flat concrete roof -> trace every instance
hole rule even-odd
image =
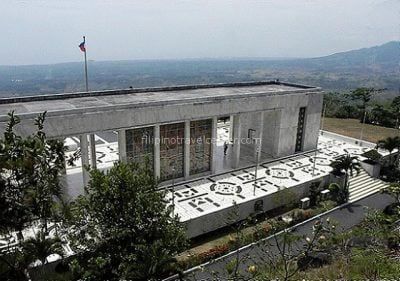
[[[51,112],[64,112],[72,110],[80,110],[109,107],[120,107],[124,105],[144,107],[159,104],[175,104],[193,102],[219,100],[240,98],[261,95],[269,95],[302,93],[320,91],[320,88],[272,81],[266,82],[252,82],[224,84],[182,86],[154,88],[146,88],[119,90],[87,92],[47,95],[37,96],[5,98],[0,99],[0,116],[5,116],[13,109],[17,115],[31,114],[35,114],[46,111]]]

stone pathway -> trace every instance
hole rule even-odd
[[[313,180],[317,180],[329,174],[332,169],[329,164],[340,155],[348,154],[359,156],[372,148],[358,146],[343,141],[320,136],[318,144],[318,152],[299,155],[295,155],[279,160],[267,163],[260,164],[257,170],[257,182],[255,179],[255,166],[247,168],[207,177],[174,186],[174,195],[171,190],[167,196],[170,205],[175,205],[175,213],[179,215],[182,222],[188,221],[207,214],[214,213],[237,204],[239,205],[245,202],[268,196],[284,188],[294,188],[299,185]]]

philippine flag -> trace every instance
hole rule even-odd
[[[82,52],[86,52],[85,43],[86,42],[83,42],[79,44],[79,47]]]

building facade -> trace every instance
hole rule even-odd
[[[7,114],[12,110],[21,117],[21,124],[16,128],[21,135],[28,135],[35,131],[34,118],[43,111],[47,111],[45,130],[49,138],[62,138],[79,135],[82,155],[82,165],[96,165],[96,147],[93,135],[99,132],[109,130],[118,132],[118,151],[120,161],[148,162],[157,178],[164,182],[174,179],[190,179],[200,175],[216,173],[217,149],[217,124],[219,119],[230,120],[230,162],[232,169],[241,167],[244,159],[253,159],[259,161],[265,158],[277,158],[316,148],[320,124],[323,95],[320,88],[276,82],[243,83],[135,89],[14,98],[0,99],[0,130],[4,131],[7,120]],[[84,183],[88,180],[87,172],[83,169]]]

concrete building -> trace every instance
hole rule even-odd
[[[45,130],[48,137],[62,139],[72,152],[81,147],[82,157],[76,167],[66,167],[66,189],[81,188],[74,194],[65,194],[73,197],[83,192],[82,187],[90,179],[83,166],[88,165],[102,169],[111,167],[114,161],[149,161],[155,176],[159,177],[167,190],[165,200],[172,213],[179,216],[189,238],[200,236],[246,218],[251,214],[269,211],[286,203],[279,199],[292,197],[299,202],[309,202],[310,185],[322,187],[331,182],[330,163],[342,154],[350,154],[362,158],[362,154],[373,148],[374,144],[328,133],[319,134],[323,95],[320,88],[276,82],[243,83],[136,89],[0,99],[0,134],[4,131],[8,119],[7,114],[13,110],[22,120],[16,128],[18,134],[27,135],[35,132],[34,120],[38,114],[47,111]],[[365,174],[351,179],[350,200],[357,200],[380,190],[385,184]],[[320,196],[325,196],[329,191],[324,189]]]
[[[89,165],[96,166],[96,141],[94,134],[104,131],[117,131],[119,160],[124,161],[141,161],[148,159],[154,169],[154,174],[164,182],[176,179],[186,180],[209,174],[215,174],[218,170],[216,145],[218,120],[230,120],[229,168],[237,168],[263,160],[281,157],[316,148],[319,130],[323,96],[320,88],[276,82],[252,82],[245,83],[149,88],[65,94],[46,96],[22,97],[0,99],[0,132],[4,131],[8,113],[12,110],[21,118],[21,124],[16,127],[19,134],[28,135],[35,131],[34,119],[39,113],[47,111],[45,130],[49,138],[64,138],[78,135],[82,154],[82,166]],[[83,168],[83,182],[87,182],[88,176]]]

